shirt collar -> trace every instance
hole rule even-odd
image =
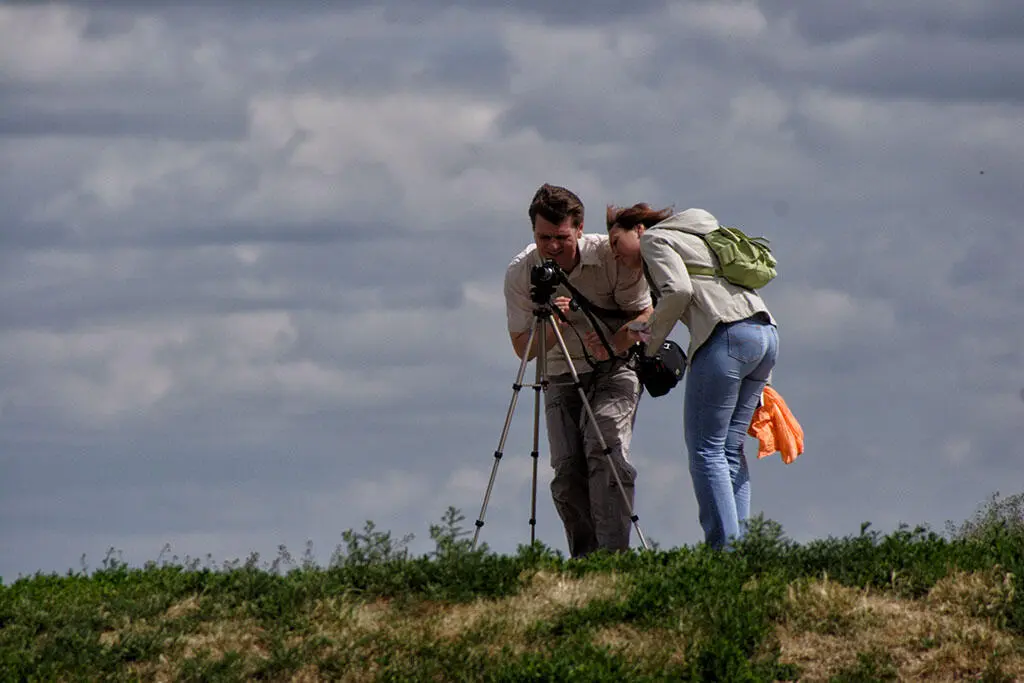
[[[600,240],[598,236],[583,234],[577,243],[580,254],[580,264],[586,266],[601,265],[601,257],[599,251]]]

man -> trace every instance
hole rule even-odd
[[[519,358],[534,358],[539,348],[540,331],[546,333],[546,367],[549,384],[545,394],[545,418],[554,473],[551,488],[554,503],[565,528],[571,557],[581,557],[601,548],[618,552],[629,548],[631,521],[626,504],[570,374],[569,366],[549,325],[539,326],[532,349],[526,348],[537,305],[531,299],[531,270],[548,258],[555,261],[573,287],[597,309],[604,309],[598,323],[617,356],[611,359],[591,328],[586,315],[570,306],[570,291],[560,283],[551,300],[567,321],[557,320],[570,356],[619,475],[626,496],[632,505],[636,471],[627,461],[640,385],[635,373],[620,356],[632,342],[626,325],[635,320],[644,321],[652,311],[650,295],[643,274],[618,263],[605,235],[584,235],[584,206],[578,197],[566,188],[545,184],[538,189],[528,210],[535,240],[508,265],[504,287],[508,324],[512,345]],[[620,313],[613,318],[606,313]]]

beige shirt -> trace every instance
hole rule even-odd
[[[676,214],[646,230],[640,240],[642,257],[659,292],[658,302],[648,322],[652,333],[647,349],[658,349],[678,320],[689,328],[690,340],[687,356],[691,362],[695,352],[707,340],[718,323],[743,320],[761,311],[775,324],[759,293],[732,284],[719,276],[691,276],[686,269],[687,264],[714,268],[718,264],[710,249],[696,233],[704,234],[719,227],[717,219],[707,211],[692,208]]]
[[[579,241],[580,261],[568,275],[568,280],[591,304],[604,309],[621,310],[624,314],[621,320],[611,320],[596,316],[607,339],[621,326],[651,305],[650,293],[642,271],[629,269],[616,263],[606,235],[584,234]],[[535,306],[530,297],[530,275],[533,267],[543,262],[534,244],[530,244],[511,261],[506,272],[504,287],[509,333],[516,334],[529,331],[533,323]],[[576,372],[582,374],[592,369],[586,362],[582,352],[583,346],[579,339],[592,329],[589,320],[583,311],[570,311],[566,316],[578,335],[566,325],[560,328]],[[569,367],[556,343],[547,353],[547,375],[552,376],[569,372]],[[563,285],[558,285],[552,298],[572,295]],[[538,326],[537,337],[546,330]]]

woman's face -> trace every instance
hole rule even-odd
[[[631,269],[640,269],[642,265],[639,239],[644,230],[644,225],[639,225],[632,229],[626,230],[616,224],[609,231],[609,243],[617,262]]]

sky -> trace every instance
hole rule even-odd
[[[779,325],[781,351],[773,382],[805,430],[807,451],[791,464],[751,455],[752,507],[798,542],[920,525],[939,531],[971,517],[992,495],[1022,492],[1024,404],[1024,12],[1014,0],[664,1],[566,3],[403,0],[335,3],[146,3],[0,3],[0,578],[97,568],[111,547],[131,566],[173,557],[220,562],[306,549],[325,563],[349,530],[371,521],[419,555],[433,549],[428,530],[453,505],[470,531],[480,512],[519,367],[506,330],[502,283],[507,264],[532,238],[526,207],[544,182],[571,187],[586,203],[585,232],[603,234],[606,203],[699,208],[772,243],[780,273],[762,292]],[[702,540],[682,436],[682,391],[640,400],[631,459],[638,472],[635,509],[645,537],[666,549]],[[529,541],[533,391],[524,389],[514,412],[479,539],[501,554]],[[550,499],[546,439],[541,439],[536,538],[563,553],[567,543]]]

